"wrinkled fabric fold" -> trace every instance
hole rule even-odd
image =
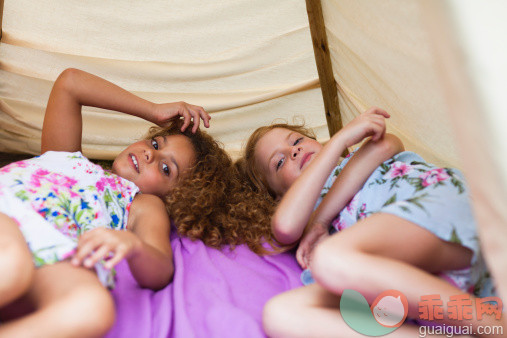
[[[125,261],[117,267],[117,281],[116,288],[113,292],[117,308],[116,322],[107,337],[151,337],[156,338],[171,337],[264,337],[261,322],[263,305],[272,297],[282,292],[301,286],[299,278],[301,271],[292,252],[271,256],[258,256],[244,246],[239,246],[233,252],[226,248],[222,251],[207,247],[201,242],[179,237],[173,233],[171,240],[174,255],[175,271],[173,282],[161,291],[156,292],[138,287],[129,270]]]

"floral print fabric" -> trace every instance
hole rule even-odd
[[[367,180],[363,187],[333,221],[331,226],[337,231],[342,230],[375,213],[389,213],[410,221],[428,230],[443,240],[458,243],[472,250],[474,254],[471,268],[458,271],[445,272],[442,277],[464,290],[480,293],[487,274],[484,263],[481,258],[475,223],[470,204],[467,189],[461,173],[457,169],[447,168],[439,168],[431,164],[426,163],[420,156],[412,152],[402,152],[381,164]],[[334,181],[354,153],[352,153],[335,168],[326,182],[316,206],[318,206],[331,187]]]
[[[27,160],[13,163],[0,169],[0,211],[8,215],[17,221],[33,255],[35,266],[53,263],[67,258],[74,253],[78,237],[84,232],[99,227],[121,230],[126,228],[129,209],[135,195],[139,190],[135,184],[109,172],[105,171],[99,166],[92,163],[79,152],[72,153],[64,152],[47,152],[43,155]]]

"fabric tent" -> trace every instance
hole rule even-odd
[[[407,149],[416,151],[429,161],[439,164],[456,166],[464,171],[471,189],[475,215],[479,224],[479,232],[484,253],[504,298],[507,294],[507,192],[507,148],[507,138],[502,130],[507,123],[507,115],[502,103],[507,77],[507,46],[501,42],[507,31],[502,15],[507,9],[507,4],[501,0],[484,2],[474,1],[383,1],[378,3],[360,1],[323,0],[322,7],[334,77],[336,81],[341,115],[345,123],[373,104],[385,108],[392,114],[388,129],[402,139]]]
[[[322,90],[337,93],[339,111],[335,111],[345,123],[373,104],[382,107],[392,114],[388,130],[403,139],[407,149],[417,152],[430,162],[462,168],[469,182],[486,258],[498,283],[500,294],[507,297],[507,157],[507,139],[502,129],[507,123],[507,115],[501,101],[507,75],[507,47],[503,42],[507,29],[502,16],[507,6],[502,0],[482,2],[476,0],[412,1],[321,0],[327,44],[316,43],[316,58],[313,49],[305,2],[289,0],[225,0],[217,2],[185,1],[100,1],[54,0],[42,2],[27,0],[4,0],[0,57],[0,151],[38,154],[44,108],[53,82],[62,70],[69,67],[80,68],[104,77],[145,98],[159,102],[181,100],[204,106],[213,116],[210,133],[222,141],[233,156],[237,156],[246,137],[258,126],[270,123],[276,118],[291,120],[294,115],[303,116],[308,126],[316,128],[319,140],[324,141],[329,137],[315,59],[330,57],[332,71],[323,71],[333,79],[324,83],[321,72]],[[145,122],[108,111],[86,108],[84,112],[83,150],[87,156],[107,159],[144,133],[148,126]],[[320,1],[307,0],[309,7]]]
[[[152,1],[148,4],[134,1],[110,2],[54,1],[45,3],[30,1],[6,1],[4,6],[2,46],[1,50],[2,106],[1,151],[38,153],[43,112],[53,82],[63,69],[73,67],[83,69],[103,77],[141,96],[159,102],[182,100],[204,106],[213,116],[212,134],[224,142],[232,154],[239,154],[244,137],[257,126],[270,122],[276,117],[290,118],[295,114],[304,115],[309,126],[317,128],[322,139],[327,135],[308,26],[304,3],[260,1],[224,1],[204,4],[200,1]],[[88,157],[111,158],[128,144],[142,136],[149,126],[145,122],[107,111],[87,109],[83,112],[85,117],[83,148]]]

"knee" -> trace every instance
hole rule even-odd
[[[0,291],[2,294],[2,298],[0,306],[7,304],[27,292],[33,280],[35,269],[32,260],[32,256],[25,243],[14,242],[12,243],[7,243],[0,248],[0,274],[1,278],[0,283]]]
[[[358,274],[356,273],[360,268],[360,258],[363,254],[361,250],[355,246],[328,240],[323,242],[316,247],[313,257],[311,269],[312,274],[316,281],[324,285],[332,285],[336,288],[347,288],[354,284],[357,280]]]
[[[69,324],[74,332],[78,330],[83,333],[83,336],[92,337],[99,337],[103,336],[107,333],[114,323],[115,317],[115,309],[114,302],[111,295],[106,289],[99,285],[90,287],[82,287],[72,293],[71,298],[69,310],[78,315],[69,320]]]
[[[289,306],[285,300],[284,293],[269,300],[264,307],[263,312],[263,316],[262,320],[265,333],[270,337],[277,337],[286,335],[286,330],[291,326],[288,322],[292,316],[291,317],[291,312],[293,309],[293,307]]]

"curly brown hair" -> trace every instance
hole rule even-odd
[[[145,139],[150,139],[158,136],[183,135],[189,139],[196,154],[196,163],[164,200],[167,210],[179,233],[193,240],[201,240],[208,246],[220,249],[226,244],[232,248],[241,244],[247,244],[252,251],[258,254],[266,254],[280,252],[280,248],[271,233],[269,219],[272,212],[272,203],[253,191],[250,184],[245,181],[230,157],[220,144],[204,131],[199,130],[194,134],[188,129],[181,133],[182,120],[178,120],[166,128],[152,127]]]

